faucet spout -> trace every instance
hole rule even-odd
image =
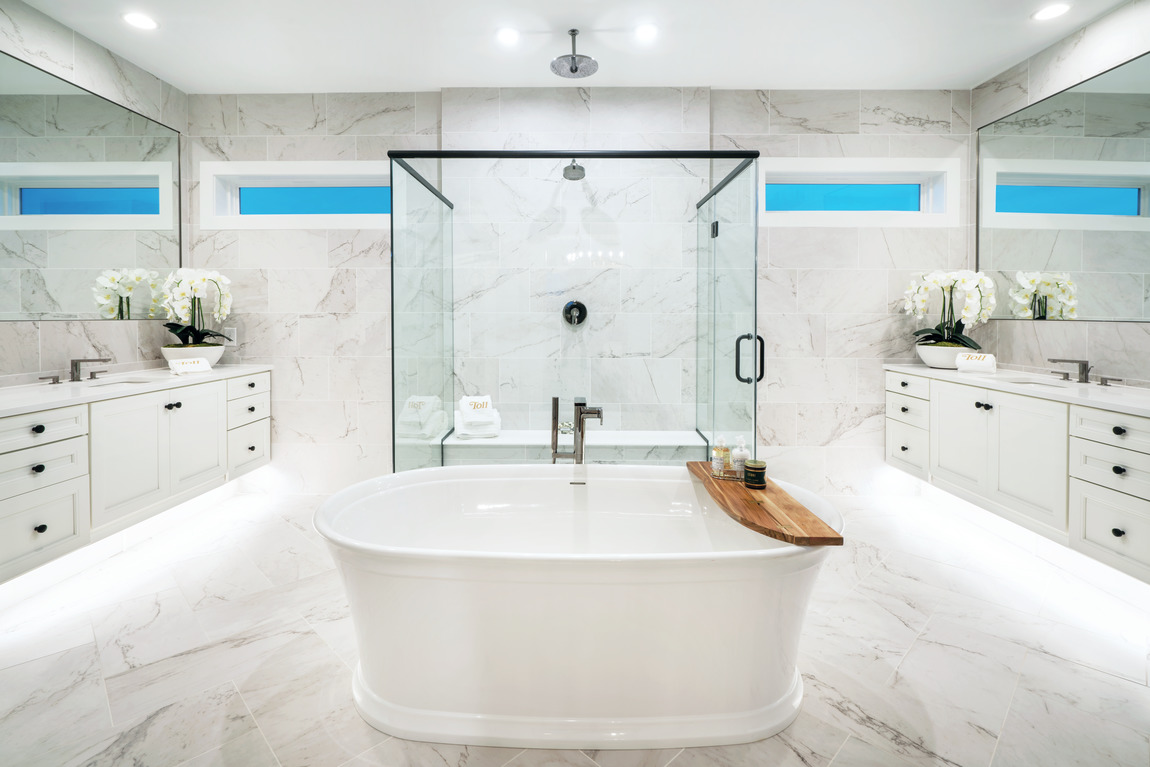
[[[1047,362],[1056,363],[1065,363],[1076,364],[1078,367],[1078,376],[1077,381],[1080,383],[1089,383],[1089,372],[1092,368],[1088,360],[1070,359],[1064,359],[1048,358]]]
[[[587,407],[585,398],[576,398],[574,402],[574,446],[571,452],[558,452],[558,443],[559,423],[558,419],[559,405],[558,397],[552,397],[552,404],[551,443],[553,464],[559,458],[571,458],[575,464],[584,464],[586,420],[597,418],[602,425],[603,413],[601,407]]]

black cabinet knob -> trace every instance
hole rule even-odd
[[[1122,537],[1125,535],[1125,531],[1121,529],[1117,528],[1113,528],[1111,532],[1114,537]]]
[[[248,447],[248,450],[253,452],[256,451],[256,446],[254,445],[252,445]]]
[[[166,403],[164,407],[165,409],[170,411],[173,410],[175,406],[174,403]]]
[[[256,411],[256,407],[254,406],[249,406],[248,408],[248,412],[254,412]]]
[[[1125,434],[1127,430],[1123,427],[1119,426],[1115,426],[1112,430],[1113,434],[1121,436],[1121,435]]]
[[[46,428],[43,424],[39,424],[32,427],[31,430],[33,433],[40,434],[44,433]]]
[[[977,409],[981,409],[983,407],[983,403],[978,401],[977,400],[974,404],[974,405]]]
[[[182,407],[182,402],[178,401],[175,404],[174,402],[174,407],[178,409]]]
[[[983,408],[987,411],[989,411],[993,409],[993,405],[989,403],[985,403],[984,405],[983,403]]]
[[[46,532],[48,528],[46,524],[39,524],[32,529],[37,533],[42,533]]]
[[[900,384],[901,387],[905,388],[909,386],[909,382],[907,381],[901,381]]]
[[[36,473],[42,473],[46,469],[45,465],[41,464],[36,464],[31,467],[31,470]]]
[[[1121,475],[1126,473],[1126,469],[1121,466],[1113,466],[1112,469],[1113,473],[1117,475]]]
[[[909,412],[909,408],[904,406],[900,408],[901,412],[905,413]]]
[[[908,446],[904,446],[906,445],[900,447],[901,452],[902,451],[905,452],[909,450]]]
[[[252,389],[256,388],[256,384],[254,381],[248,383],[248,388],[252,388]],[[906,385],[905,382],[904,385]]]

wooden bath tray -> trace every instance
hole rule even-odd
[[[711,463],[704,461],[687,461],[686,465],[691,475],[701,480],[711,497],[732,518],[747,527],[769,537],[797,545],[809,546],[844,545],[842,536],[767,477],[765,490],[748,489],[740,482],[715,479],[711,474]]]

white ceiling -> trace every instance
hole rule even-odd
[[[1072,0],[1071,12],[1053,21],[1035,22],[1028,17],[1050,0],[583,0],[572,2],[533,0],[75,0],[25,0],[33,6],[189,93],[437,91],[441,87],[586,85],[591,86],[702,86],[743,89],[970,89],[1128,0]],[[549,72],[549,60],[571,50],[567,28],[579,27],[579,51],[599,60],[600,72],[584,81],[562,80]],[[142,32],[126,26],[119,16],[130,9],[148,13],[162,25],[158,31]],[[659,38],[646,47],[635,42],[631,30],[644,21],[659,26]],[[508,49],[495,42],[496,31],[511,26],[523,33],[518,46]]]

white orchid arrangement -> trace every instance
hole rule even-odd
[[[157,273],[143,268],[119,270],[106,270],[100,274],[92,290],[100,316],[106,319],[129,319],[131,315],[131,298],[142,285],[147,285],[150,292],[150,304],[147,317],[154,318],[159,308],[161,299]]]
[[[231,340],[222,334],[208,328],[204,311],[204,301],[211,296],[213,286],[216,297],[215,305],[210,316],[219,324],[231,313],[232,297],[230,290],[230,279],[215,271],[199,269],[181,269],[168,275],[163,284],[161,304],[167,313],[167,319],[176,321],[165,323],[165,327],[180,339],[180,345],[203,345],[206,338],[221,338]]]
[[[1012,312],[1015,317],[1039,319],[1077,319],[1077,286],[1066,273],[1018,272],[1015,276],[1016,285],[1009,290],[1009,295],[1012,300]]]
[[[925,316],[932,293],[937,290],[943,294],[940,321],[937,326],[918,330],[913,334],[919,337],[917,344],[939,344],[979,349],[980,345],[964,333],[967,329],[988,321],[996,305],[996,294],[994,281],[983,273],[966,270],[947,272],[936,270],[912,281],[904,294],[904,313],[920,318]],[[956,316],[957,291],[963,298],[961,313]]]

